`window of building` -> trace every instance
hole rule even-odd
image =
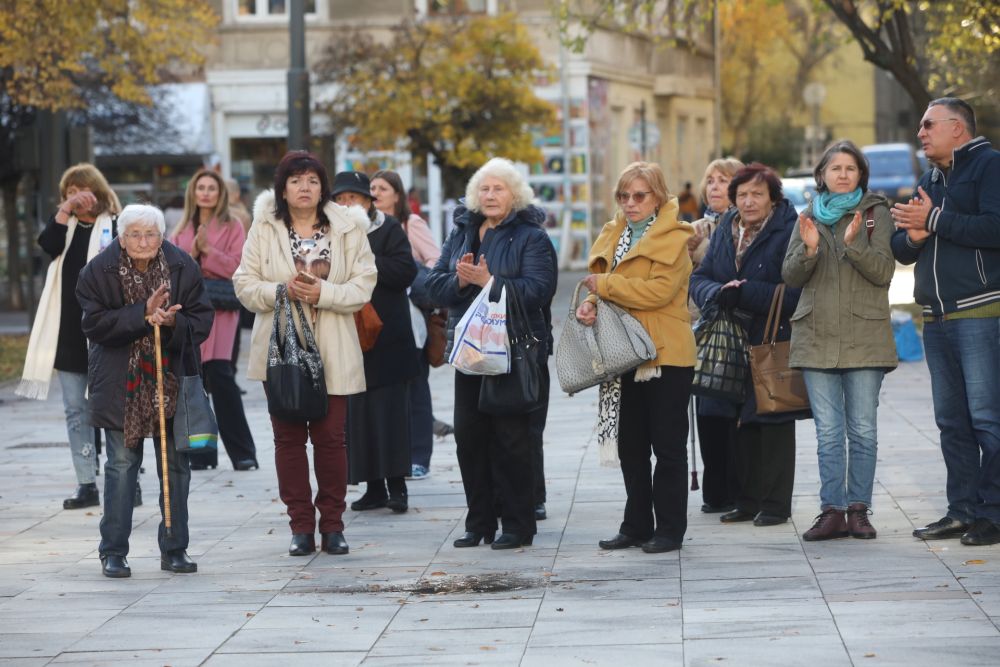
[[[290,0],[234,0],[236,5],[236,14],[238,18],[257,18],[282,17],[286,15],[290,4]],[[305,11],[307,15],[316,13],[316,0],[305,0]]]
[[[415,6],[418,15],[441,16],[468,14],[484,14],[495,15],[498,11],[498,0],[416,0]]]

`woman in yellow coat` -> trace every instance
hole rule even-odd
[[[695,346],[687,304],[688,281],[693,267],[686,248],[693,227],[678,220],[678,200],[668,192],[662,170],[655,163],[637,162],[624,168],[614,193],[619,209],[614,220],[606,224],[593,246],[589,260],[590,274],[583,280],[592,295],[579,306],[576,316],[583,324],[592,326],[598,316],[594,296],[622,307],[638,319],[656,344],[657,358],[600,387],[599,437],[603,460],[613,460],[616,444],[627,495],[624,519],[616,536],[598,543],[602,549],[620,549],[639,545],[647,554],[680,549],[687,523],[687,412],[695,360]],[[655,468],[651,465],[650,451],[656,456]]]

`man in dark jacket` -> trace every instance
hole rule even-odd
[[[117,578],[131,576],[127,561],[137,474],[143,458],[143,440],[153,434],[157,452],[160,448],[154,325],[160,325],[166,418],[174,417],[179,389],[178,377],[199,374],[199,345],[208,337],[215,313],[204,291],[200,268],[191,257],[163,239],[164,218],[155,206],[127,205],[118,218],[120,236],[83,268],[75,292],[83,310],[82,331],[90,342],[88,380],[90,412],[93,426],[105,429],[108,461],[105,467],[105,505],[101,523],[100,555],[104,576]],[[177,573],[197,571],[197,565],[188,558],[187,498],[190,481],[189,457],[175,452],[171,419],[166,428],[172,528],[169,534],[163,521],[159,528],[161,569]],[[162,479],[161,459],[158,455],[155,463]],[[159,502],[163,513],[163,493]]]
[[[974,110],[960,98],[942,98],[932,101],[923,116],[917,135],[927,156],[934,166],[919,179],[918,194],[907,203],[897,203],[892,211],[897,228],[892,241],[894,255],[902,264],[916,264],[914,297],[923,307],[925,345],[937,425],[947,472],[948,515],[912,533],[924,540],[957,537],[966,545],[1000,544],[1000,154],[982,137],[977,137]]]

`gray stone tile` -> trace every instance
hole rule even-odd
[[[392,622],[392,630],[408,630],[479,629],[521,627],[530,627],[534,621],[541,603],[541,599],[505,599],[479,600],[415,599],[402,606]]]
[[[640,601],[618,600],[587,601],[583,600],[552,600],[544,599],[529,643],[529,647],[554,646],[577,646],[611,644],[657,644],[681,642],[681,605],[671,600],[644,600]]]
[[[4,632],[0,635],[0,658],[16,660],[21,659],[32,659],[42,657],[54,657],[83,637],[84,633],[67,633],[50,631],[19,634]]]
[[[996,667],[1000,653],[1000,636],[953,636],[949,634],[933,633],[927,636],[892,636],[845,639],[846,646],[855,664],[895,665],[901,667],[912,667],[916,665],[960,665],[964,667]]]
[[[681,585],[678,577],[659,579],[623,579],[564,581],[560,578],[552,580],[545,592],[545,599],[550,600],[567,600],[571,599],[604,600],[680,599],[681,595]]]
[[[593,665],[619,667],[624,664],[643,665],[661,665],[666,666],[683,664],[684,649],[681,644],[663,644],[629,645],[631,644],[575,646],[528,646],[521,663],[522,667],[554,667],[578,665]]]
[[[777,667],[849,667],[853,664],[839,637],[831,636],[806,636],[752,637],[684,641],[684,664],[690,667],[705,667],[723,665],[730,667],[758,667],[762,665]]]
[[[332,651],[312,652],[302,651],[282,654],[271,652],[259,654],[237,653],[217,653],[213,655],[204,663],[205,667],[271,667],[275,665],[293,663],[298,667],[354,667],[363,663],[367,654],[363,652],[338,652]]]
[[[816,583],[815,578],[810,576],[795,577],[752,578],[730,579],[700,579],[682,582],[683,598],[685,603],[721,600],[763,600],[786,599],[809,599],[822,597],[822,592]]]
[[[211,648],[191,649],[174,648],[165,650],[139,650],[80,652],[75,651],[63,652],[49,664],[62,666],[97,667],[105,665],[125,665],[139,667],[162,667],[167,664],[173,667],[195,667],[203,663],[211,653]]]
[[[882,637],[932,637],[941,636],[941,627],[948,627],[947,637],[951,639],[969,637],[999,637],[997,628],[971,598],[922,600],[918,605],[910,601],[868,601],[834,602],[829,603],[840,633],[846,643]],[[880,622],[872,623],[877,618]]]
[[[395,657],[406,663],[402,658],[433,661],[450,657],[463,657],[467,660],[492,659],[502,659],[516,663],[521,656],[531,631],[530,627],[515,627],[440,629],[432,631],[399,629],[394,622],[378,641],[369,653],[370,658],[384,658]]]

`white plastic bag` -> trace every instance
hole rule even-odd
[[[510,353],[506,322],[507,314],[505,289],[501,288],[498,302],[490,302],[489,296],[493,283],[492,277],[476,297],[462,317],[455,329],[455,338],[449,359],[449,363],[462,373],[469,375],[502,375],[510,372]]]

